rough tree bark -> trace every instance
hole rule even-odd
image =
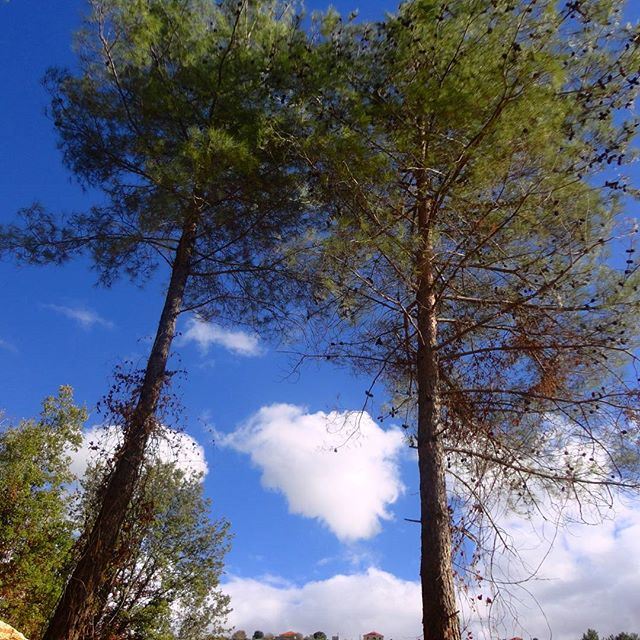
[[[190,265],[197,234],[198,213],[196,207],[187,217],[175,254],[164,304],[137,402],[129,423],[125,425],[124,441],[116,457],[115,465],[106,485],[102,505],[78,561],[44,633],[43,640],[84,640],[99,604],[97,595],[108,578],[109,568],[144,459],[146,445],[155,427],[155,413],[165,380],[167,363],[190,271]]]
[[[440,405],[438,395],[438,365],[436,347],[438,330],[434,286],[432,235],[432,209],[427,198],[421,193],[423,180],[418,179],[418,223],[422,245],[418,256],[417,311],[418,346],[417,353],[418,418],[417,441],[419,476],[421,539],[421,576],[424,640],[460,640],[460,629],[454,587],[452,560],[452,540],[445,480],[445,464],[442,434],[439,424]]]

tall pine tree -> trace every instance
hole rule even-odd
[[[159,265],[167,268],[169,277],[155,337],[139,390],[126,421],[124,441],[102,496],[102,502],[76,566],[44,636],[46,640],[75,640],[85,637],[85,629],[96,614],[109,566],[142,466],[146,444],[157,425],[155,413],[167,375],[167,364],[179,314],[190,309],[219,321],[262,322],[277,318],[280,305],[289,303],[295,294],[295,278],[290,278],[288,236],[306,223],[306,200],[298,164],[284,140],[296,131],[298,110],[291,97],[306,42],[290,4],[276,0],[90,0],[91,12],[84,30],[78,36],[78,71],[51,70],[45,79],[52,96],[51,111],[65,162],[82,184],[102,191],[104,199],[88,211],[63,220],[36,205],[23,212],[24,224],[6,226],[0,233],[1,248],[33,263],[61,262],[83,249],[89,252],[104,284],[123,272],[139,282]]]
[[[386,382],[387,416],[403,425],[418,455],[424,640],[457,640],[461,635],[454,583],[454,564],[484,551],[486,524],[501,536],[490,512],[500,498],[519,508],[541,508],[549,497],[558,505],[564,495],[601,505],[615,489],[638,489],[637,346],[640,299],[633,229],[625,227],[622,214],[625,197],[635,195],[623,171],[634,154],[628,149],[639,125],[631,111],[640,81],[639,30],[622,20],[623,2],[616,0],[522,0],[408,0],[384,24],[343,23],[335,13],[325,18],[319,68],[330,69],[331,79],[315,103],[316,131],[301,147],[333,216],[314,267],[323,276],[310,312],[319,315],[323,347],[316,355],[355,366],[374,378],[366,397],[373,397],[376,382]]]

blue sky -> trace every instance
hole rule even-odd
[[[307,634],[319,629],[351,639],[374,628],[395,640],[418,637],[420,625],[418,593],[418,528],[403,519],[417,517],[417,485],[413,458],[391,425],[384,430],[366,415],[361,422],[361,438],[334,455],[331,432],[362,407],[366,382],[327,365],[310,365],[291,377],[291,359],[263,339],[241,334],[236,327],[199,326],[185,317],[176,353],[188,374],[178,388],[186,408],[186,432],[199,443],[195,464],[208,466],[204,489],[214,502],[214,515],[230,519],[235,536],[227,567],[226,587],[233,597],[233,623],[240,628],[279,632],[292,627]],[[42,398],[64,383],[74,386],[77,400],[91,408],[105,391],[114,366],[126,358],[142,365],[160,308],[163,273],[141,289],[123,280],[107,290],[95,287],[95,275],[81,259],[63,267],[17,267],[9,262],[0,263],[0,285],[5,309],[0,319],[0,405],[11,420],[36,414]],[[17,210],[37,200],[52,210],[75,211],[91,204],[92,194],[83,193],[60,162],[51,124],[43,113],[48,101],[39,81],[48,66],[73,66],[71,40],[84,6],[80,0],[15,0],[0,4],[0,149],[0,218],[9,221]],[[563,535],[546,566],[550,581],[530,587],[545,607],[557,638],[578,637],[589,625],[605,631],[640,630],[640,617],[632,594],[640,592],[640,567],[629,559],[640,556],[640,514],[632,507],[621,507],[616,523],[596,529],[573,529]],[[530,600],[521,615],[532,635],[547,637],[546,623]],[[522,522],[511,524],[533,554],[545,548]],[[394,2],[359,2],[362,17],[379,18]],[[600,594],[593,583],[601,571],[610,589]],[[334,3],[344,13],[359,5],[356,1]],[[618,577],[613,585],[607,568],[617,567]],[[314,0],[308,8],[325,8],[325,3]],[[93,410],[89,427],[100,420]],[[600,605],[596,613],[592,605],[597,597]]]

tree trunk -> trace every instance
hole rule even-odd
[[[126,425],[123,443],[116,457],[116,462],[103,494],[101,507],[78,561],[44,633],[43,640],[83,640],[91,636],[91,622],[100,606],[100,591],[108,577],[110,566],[115,554],[121,529],[143,464],[146,445],[155,426],[155,413],[165,379],[167,362],[190,270],[190,264],[195,244],[198,214],[195,210],[186,220],[176,251],[164,304],[153,346],[151,350],[137,403],[130,420]]]
[[[422,244],[419,256],[417,307],[418,343],[417,360],[418,414],[417,443],[420,486],[421,558],[420,574],[421,578],[424,640],[460,640],[460,629],[453,581],[451,524],[446,491],[443,444],[440,424],[439,381],[436,347],[438,327],[434,287],[435,281],[431,233],[432,223],[428,200],[423,196],[418,206],[418,218]]]

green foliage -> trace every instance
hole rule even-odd
[[[278,301],[288,301],[293,293],[284,283],[296,281],[295,274],[288,272],[288,242],[309,218],[310,210],[300,158],[292,153],[288,139],[302,128],[304,110],[296,97],[305,62],[306,37],[291,3],[269,0],[212,2],[208,0],[91,0],[92,11],[76,42],[79,72],[51,68],[44,81],[51,94],[51,112],[65,163],[81,183],[104,191],[103,203],[64,221],[37,204],[21,212],[23,223],[0,228],[0,248],[33,263],[61,262],[79,251],[89,251],[103,283],[108,284],[122,272],[141,283],[160,263],[171,262],[181,233],[188,219],[197,219],[197,267],[192,269],[184,306],[240,319],[273,317]]]
[[[42,626],[60,594],[70,559],[74,540],[72,525],[69,515],[70,497],[70,483],[75,479],[70,470],[71,454],[79,448],[82,439],[81,431],[87,416],[86,411],[73,403],[73,395],[70,387],[61,387],[57,396],[45,399],[40,417],[36,420],[24,420],[16,426],[5,428],[0,434],[0,617],[23,631],[27,637],[37,640]]]
[[[210,521],[211,504],[203,497],[202,477],[184,474],[173,462],[147,461],[133,504],[128,513],[123,536],[107,589],[106,606],[95,622],[96,639],[108,640],[135,636],[156,640],[199,640],[224,632],[229,599],[219,591],[219,581],[223,571],[223,558],[229,546],[229,525],[224,520]],[[95,515],[105,469],[103,464],[90,466],[81,482],[81,492],[70,490],[77,479],[70,470],[71,457],[82,444],[82,429],[88,413],[75,405],[71,387],[61,387],[58,396],[46,398],[38,420],[23,420],[17,426],[5,428],[0,434],[0,616],[34,640],[38,640],[69,575],[74,557],[82,548],[82,539],[75,548],[78,530],[82,532]]]
[[[229,524],[222,520],[212,522],[209,516],[211,504],[203,495],[202,478],[186,474],[174,464],[155,459],[147,462],[124,526],[116,561],[113,565],[109,593],[102,612],[94,624],[98,638],[106,639],[141,637],[151,640],[198,640],[223,633],[230,599],[219,591],[219,581],[223,571],[223,558],[229,547]],[[104,477],[104,467],[96,466],[89,470],[84,482],[85,493],[83,514],[84,528],[90,523],[99,505],[100,488]]]
[[[636,633],[619,632],[621,633],[608,635],[605,640],[638,640],[640,636]],[[581,640],[599,640],[599,633],[593,629],[590,628],[583,634]]]

